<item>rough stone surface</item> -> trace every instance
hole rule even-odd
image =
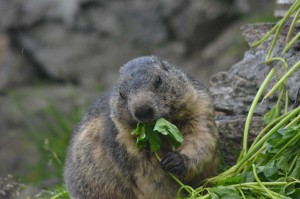
[[[233,12],[230,8],[231,5],[229,3],[225,4],[223,2],[212,0],[214,1],[208,0],[200,1],[194,0],[183,2],[180,8],[184,7],[186,9],[177,9],[177,12],[172,12],[174,13],[170,19],[170,27],[176,38],[188,42],[193,47],[198,49],[207,44],[211,40],[225,27],[228,22],[232,20],[233,16]],[[208,36],[207,32],[211,32]]]
[[[87,34],[82,32],[71,32],[60,24],[52,23],[27,32],[23,32],[20,40],[25,47],[34,57],[48,75],[55,79],[63,80],[91,86],[98,83],[108,87],[112,84],[112,80],[116,79],[117,75],[118,69],[123,63],[127,62],[127,57],[134,57],[139,55],[138,51],[123,42],[117,42],[113,40],[100,40],[96,33],[92,33]],[[45,31],[49,34],[44,35]],[[115,74],[114,78],[110,77]]]
[[[221,157],[223,157],[226,165],[234,165],[241,150],[243,141],[243,134],[246,120],[246,116],[239,115],[237,116],[225,116],[216,118],[216,124],[218,128],[220,136],[220,143],[219,148],[220,146]],[[256,136],[263,128],[262,117],[254,117],[251,122],[249,135],[248,142],[249,146],[253,142]]]
[[[24,58],[21,51],[17,52],[13,49],[10,48],[10,40],[8,36],[0,33],[0,91],[8,89],[9,87],[13,87],[17,85],[21,85],[30,81],[30,79],[34,76],[36,72],[32,66]]]
[[[74,15],[70,9],[74,9],[74,3],[78,0],[69,0],[65,1],[55,0],[45,0],[41,1],[37,0],[27,0],[26,2],[21,0],[4,0],[0,2],[0,11],[1,15],[0,20],[0,30],[6,30],[4,29],[23,27],[28,27],[40,22],[44,20],[48,20],[63,19],[63,17],[70,17],[64,14]],[[70,5],[66,6],[64,2],[66,2]]]
[[[244,14],[251,13],[262,13],[266,14],[269,13],[273,14],[274,8],[275,10],[276,5],[275,1],[271,2],[265,1],[260,1],[260,2],[252,0],[234,0],[234,5],[239,11],[239,12]]]

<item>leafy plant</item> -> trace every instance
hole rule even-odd
[[[174,150],[180,146],[183,141],[183,137],[181,133],[176,126],[171,123],[163,118],[159,118],[156,122],[154,126],[149,124],[146,124],[138,123],[136,128],[133,130],[131,134],[137,136],[136,145],[138,149],[146,148],[148,144],[149,145],[152,153],[155,152],[160,149],[161,144],[161,140],[160,135],[166,136],[167,140],[169,141],[172,148]]]

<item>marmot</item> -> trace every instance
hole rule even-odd
[[[94,103],[73,133],[73,137],[69,146],[64,175],[66,185],[72,199],[171,199],[176,198],[179,185],[165,172],[168,171],[176,175],[185,183],[189,185],[195,185],[205,178],[211,175],[215,170],[217,157],[216,152],[218,135],[214,120],[214,112],[212,102],[206,90],[196,80],[168,62],[155,56],[147,56],[134,59],[121,67],[119,80],[111,92],[105,94]],[[174,152],[168,147],[162,147],[159,153],[162,158],[161,163],[147,149],[139,151],[135,145],[136,138],[130,133],[136,126],[138,122],[152,122],[162,117],[176,125],[184,136],[183,144]]]

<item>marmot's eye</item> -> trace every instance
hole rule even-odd
[[[119,91],[119,96],[123,99],[125,100],[127,97],[124,92]]]
[[[155,88],[158,88],[162,83],[161,77],[159,76],[157,76],[154,83]]]

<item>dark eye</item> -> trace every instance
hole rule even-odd
[[[161,77],[159,76],[158,75],[155,79],[154,85],[156,89],[157,88],[162,84],[162,82]]]
[[[119,91],[119,96],[123,99],[125,100],[127,97],[124,92]]]

